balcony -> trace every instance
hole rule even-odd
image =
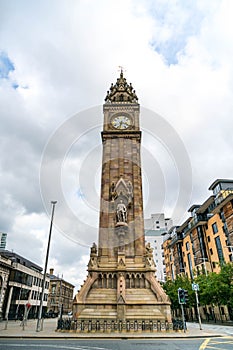
[[[228,189],[220,191],[217,195],[215,199],[215,206],[217,206],[223,202],[228,197],[232,195],[233,195],[233,190],[232,188],[228,188]]]
[[[186,227],[182,230],[184,237],[185,235],[185,234],[194,228],[200,225],[204,225],[208,220],[208,216],[203,214],[199,214],[192,218],[191,218]]]
[[[171,246],[178,242],[178,241],[182,241],[183,239],[183,233],[181,232],[176,232],[174,236],[172,237],[170,245]]]

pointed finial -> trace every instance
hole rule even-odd
[[[118,66],[118,67],[120,71],[120,76],[123,77],[123,71],[124,71],[126,70],[122,67],[124,66]]]

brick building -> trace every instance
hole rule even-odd
[[[32,317],[36,317],[39,308],[41,292],[42,292],[42,283],[43,277],[42,268],[29,260],[14,252],[6,250],[0,250],[0,268],[1,298],[0,302],[2,318],[9,319],[16,319],[20,317],[24,314],[25,305],[30,304],[29,318]],[[47,309],[47,302],[49,282],[48,276],[46,278],[45,291],[44,296],[42,312],[45,313]]]
[[[211,271],[219,273],[220,267],[220,263],[233,261],[233,180],[223,179],[217,179],[208,189],[212,191],[212,195],[201,205],[192,205],[189,211],[191,215],[184,223],[178,227],[172,227],[168,232],[163,242],[164,258],[167,279],[175,279],[177,275],[185,274],[192,279],[195,274],[204,273],[206,274]]]
[[[54,275],[54,269],[50,269],[49,277],[50,281],[49,289],[48,302],[48,312],[52,312],[53,314],[58,315],[60,314],[62,308],[64,314],[66,314],[72,310],[72,306],[74,293],[74,285],[66,281],[61,277],[57,276]]]

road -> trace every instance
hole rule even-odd
[[[223,337],[221,338],[191,339],[177,339],[135,340],[118,340],[114,339],[108,340],[88,340],[62,339],[58,340],[36,339],[0,339],[0,350],[17,350],[21,349],[30,350],[53,350],[51,349],[64,350],[164,350],[206,350],[210,349],[223,350],[231,350],[233,347],[233,337]]]

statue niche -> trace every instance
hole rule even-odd
[[[128,210],[131,206],[133,195],[133,187],[131,182],[129,181],[127,182],[121,177],[116,184],[116,186],[113,182],[110,187],[110,200],[115,203],[115,209],[117,226],[120,224],[126,224],[127,226],[128,216]]]

